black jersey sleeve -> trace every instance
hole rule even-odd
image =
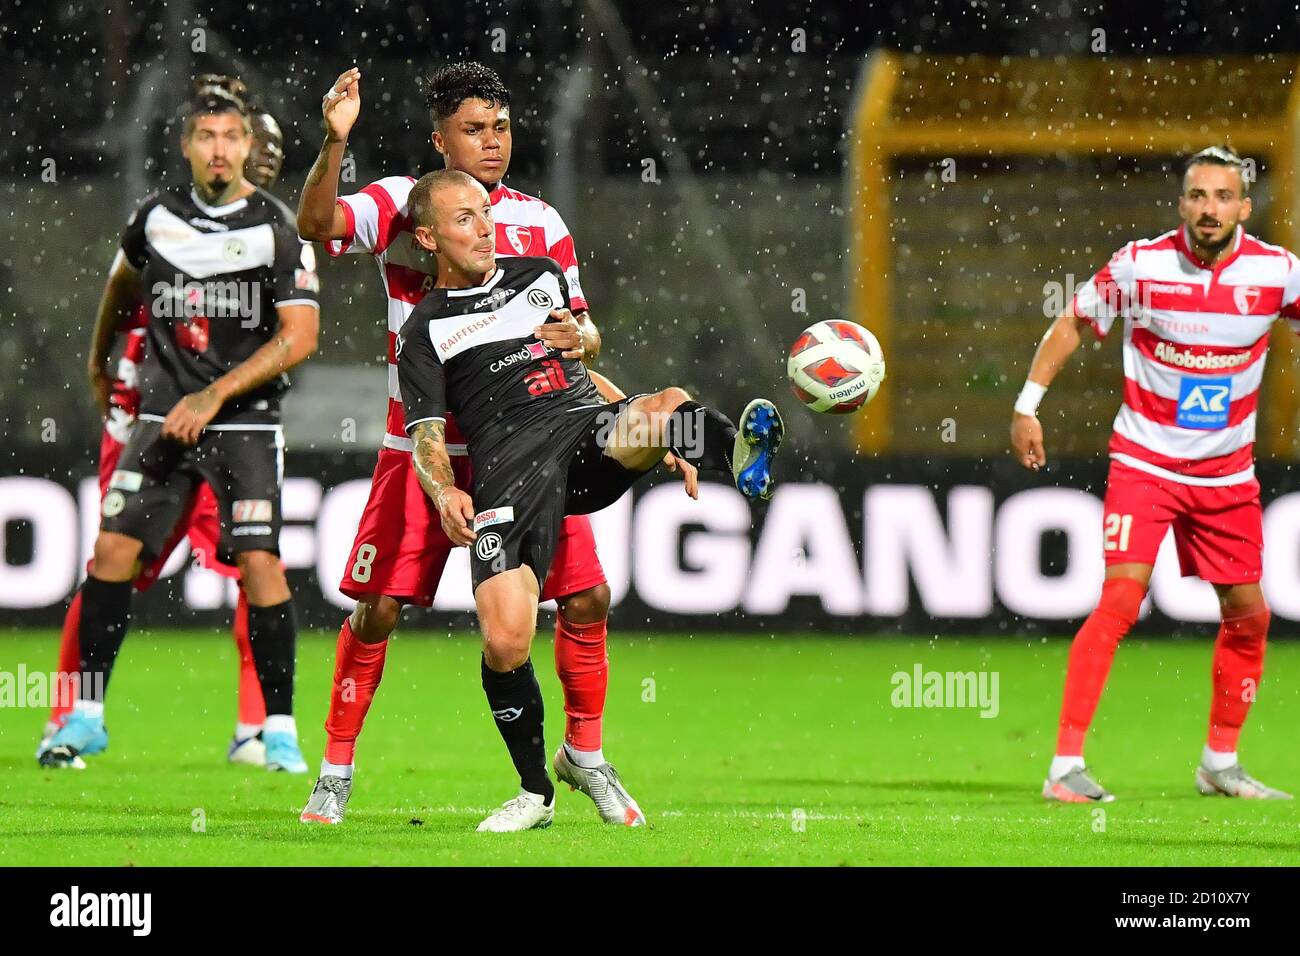
[[[303,304],[314,304],[319,307],[319,284],[313,247],[299,238],[296,225],[290,223],[287,218],[282,217],[275,225],[275,254],[272,277],[275,306]]]
[[[397,338],[397,351],[399,387],[405,414],[405,429],[408,435],[417,424],[433,420],[445,421],[447,413],[445,369],[436,352],[428,333],[428,322],[418,314],[418,308]]]
[[[138,270],[145,266],[147,259],[147,242],[145,232],[145,227],[149,212],[158,201],[157,195],[151,195],[145,199],[128,220],[121,239],[121,249],[127,261]]]

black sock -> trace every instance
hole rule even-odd
[[[250,606],[248,618],[250,645],[268,715],[291,715],[293,711],[296,629],[293,603],[291,598],[280,604],[268,607]]]
[[[98,579],[89,575],[81,588],[82,601],[79,625],[80,667],[83,677],[79,692],[81,698],[102,703],[116,658],[126,635],[129,620],[132,582],[107,582]]]
[[[482,684],[498,729],[507,747],[519,775],[522,789],[543,796],[548,805],[553,801],[554,787],[547,771],[543,727],[544,710],[541,692],[530,659],[513,671],[502,673],[491,670],[484,659],[481,664]]]
[[[674,453],[702,470],[711,470],[731,476],[731,457],[737,430],[734,424],[724,415],[712,408],[693,401],[688,401],[679,406],[668,419],[666,430],[667,445]]]

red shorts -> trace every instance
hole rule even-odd
[[[1106,565],[1130,562],[1154,564],[1158,549],[1168,529],[1172,527],[1183,576],[1197,576],[1212,584],[1231,585],[1257,582],[1261,579],[1263,537],[1259,482],[1254,480],[1229,486],[1208,487],[1188,485],[1159,477],[1112,460],[1110,467],[1103,519],[1103,545]]]
[[[216,557],[220,533],[219,518],[215,496],[209,486],[204,482],[161,550],[158,558],[144,568],[135,583],[137,590],[145,591],[157,580],[175,548],[188,535],[192,553],[198,557],[202,566],[229,578],[239,578],[238,568],[220,562]],[[111,479],[125,445],[113,438],[106,429],[102,434],[99,461],[99,486],[102,499],[108,490]]]
[[[442,530],[440,517],[420,485],[408,452],[385,447],[380,450],[369,495],[339,589],[351,598],[376,594],[427,607],[431,605],[453,545]],[[607,581],[596,552],[594,535],[587,516],[568,516],[564,520],[552,564],[541,593],[542,601],[583,591]],[[451,457],[457,487],[473,487],[469,456]]]

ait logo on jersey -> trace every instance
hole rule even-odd
[[[1234,303],[1241,314],[1250,314],[1258,302],[1261,296],[1261,291],[1259,287],[1249,286],[1239,286],[1234,288],[1233,295]]]
[[[505,225],[504,232],[508,241],[517,254],[523,255],[531,244],[531,232],[528,226],[512,225]]]
[[[533,396],[538,396],[555,391],[563,391],[569,387],[569,383],[561,365],[558,361],[551,359],[541,362],[541,368],[535,369],[527,373],[524,378],[529,394]]]
[[[1181,381],[1176,420],[1178,426],[1192,429],[1215,430],[1227,427],[1230,410],[1231,378],[1184,377]]]

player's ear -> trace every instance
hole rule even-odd
[[[1253,205],[1251,197],[1247,196],[1242,200],[1241,211],[1238,218],[1239,222],[1245,222],[1250,216],[1253,209]]]
[[[445,143],[441,133],[436,127],[431,135],[431,140],[434,150],[445,157],[446,153]]]
[[[414,234],[417,242],[425,249],[430,252],[435,254],[439,251],[437,245],[436,238],[431,228],[427,226],[421,225],[416,227]]]

